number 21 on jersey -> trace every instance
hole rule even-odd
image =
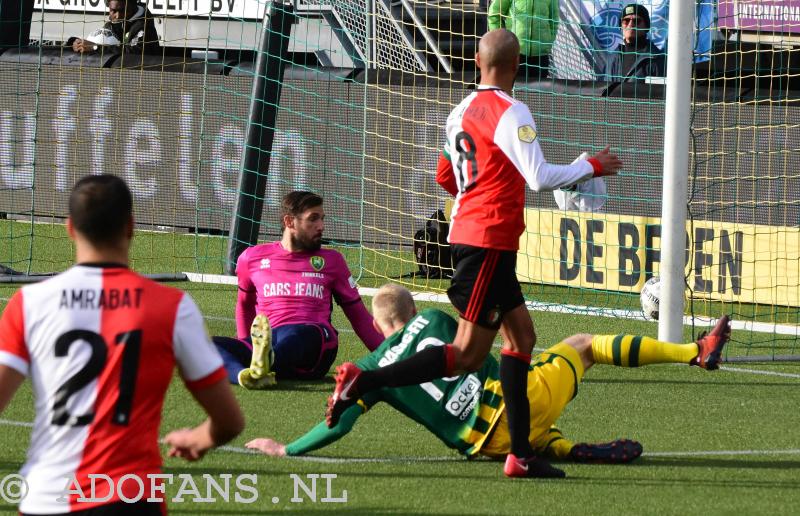
[[[108,359],[107,343],[102,335],[88,330],[71,330],[59,336],[55,343],[55,357],[66,358],[72,345],[82,341],[89,345],[91,352],[85,365],[62,384],[54,395],[51,424],[58,426],[86,426],[93,422],[95,414],[91,411],[81,415],[71,415],[67,409],[67,400],[101,375]],[[115,345],[124,345],[122,355],[118,397],[111,423],[118,425],[128,425],[133,401],[134,389],[139,363],[141,344],[141,330],[136,329],[116,335]]]

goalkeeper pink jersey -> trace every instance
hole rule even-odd
[[[256,293],[256,312],[266,314],[273,328],[284,325],[306,323],[330,325],[333,299],[342,307],[361,301],[356,284],[342,255],[335,250],[323,249],[312,252],[291,252],[284,249],[279,241],[247,248],[236,261],[239,290]]]

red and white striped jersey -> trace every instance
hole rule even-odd
[[[466,97],[449,115],[446,126],[447,139],[444,154],[437,171],[437,181],[456,197],[451,216],[449,242],[502,250],[517,250],[520,236],[524,230],[525,182],[535,191],[551,190],[571,185],[593,177],[594,166],[585,159],[571,165],[554,165],[546,162],[538,141],[536,126],[528,107],[498,88],[481,88]]]
[[[0,362],[30,377],[35,397],[35,421],[27,459],[21,471],[29,486],[29,493],[19,506],[22,513],[68,513],[120,500],[116,492],[103,503],[77,503],[77,494],[64,499],[69,479],[76,478],[86,497],[103,499],[108,493],[107,482],[98,481],[96,494],[91,496],[87,474],[105,474],[115,480],[132,473],[146,482],[146,475],[159,473],[162,462],[158,443],[163,401],[176,365],[189,389],[201,389],[226,378],[221,359],[207,335],[201,314],[192,299],[182,291],[153,282],[121,266],[96,266],[78,265],[51,279],[24,287],[11,298],[0,320]],[[135,481],[122,484],[133,492],[124,495],[133,499],[139,492]]]

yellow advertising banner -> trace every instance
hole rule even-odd
[[[540,283],[628,292],[638,292],[649,277],[659,273],[661,234],[660,219],[599,213],[527,209],[525,214],[527,230],[521,237],[516,273],[521,282]],[[800,306],[800,228],[769,226],[703,221],[695,221],[686,227],[686,271],[695,297],[736,302],[794,306]]]

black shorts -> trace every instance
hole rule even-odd
[[[517,252],[489,249],[460,244],[453,244],[452,249],[455,269],[448,295],[452,303],[463,318],[478,325],[492,329],[498,329],[501,325],[504,314],[523,304],[524,300],[515,272]]]

